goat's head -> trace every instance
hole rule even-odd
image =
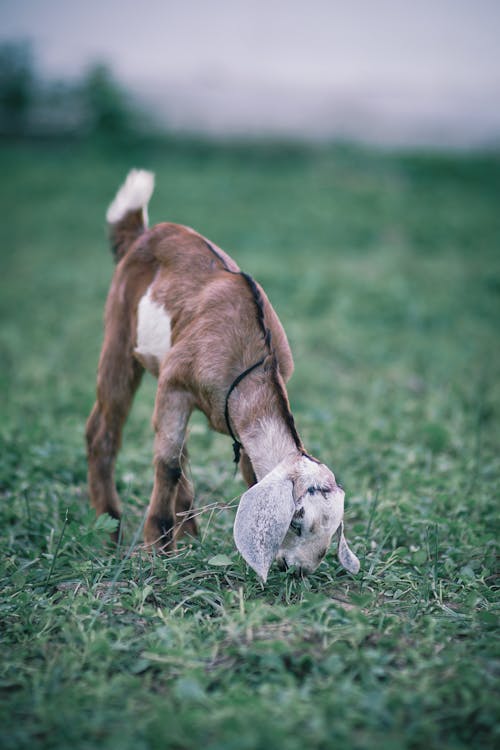
[[[278,564],[283,570],[295,565],[298,571],[304,574],[313,573],[328,551],[333,535],[337,532],[339,560],[345,569],[356,574],[359,569],[359,560],[349,548],[343,533],[344,490],[337,485],[334,474],[324,465],[303,455],[282,462],[259,482],[242,495],[237,513],[234,528],[234,536],[237,548],[247,562],[265,581],[272,561],[276,558]]]

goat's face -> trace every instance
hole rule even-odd
[[[276,559],[279,567],[284,570],[292,566],[296,567],[297,572],[307,574],[313,572],[324,558],[330,546],[333,535],[342,521],[344,506],[344,491],[337,485],[334,475],[325,465],[316,463],[303,456],[297,463],[293,484],[294,513],[289,527],[277,555]]]
[[[333,535],[337,532],[339,561],[349,572],[358,573],[359,561],[349,548],[343,534],[344,491],[337,485],[334,475],[325,465],[312,460],[305,455],[283,462],[242,496],[235,521],[234,534],[237,547],[245,559],[265,581],[272,561],[276,557],[279,568],[286,569],[294,565],[299,573],[308,574],[315,570],[328,551]]]

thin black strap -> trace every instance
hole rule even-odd
[[[225,407],[224,414],[227,427],[230,435],[233,441],[234,460],[235,464],[238,464],[240,460],[242,445],[235,435],[231,425],[229,414],[229,400],[233,391],[245,377],[264,363],[266,357],[264,357],[238,375],[233,382],[227,392],[225,402]]]
[[[206,246],[218,260],[222,263],[224,270],[228,272],[236,275],[242,273],[239,271],[235,271],[229,268],[225,259],[217,250],[206,238],[202,238]]]

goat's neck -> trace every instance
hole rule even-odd
[[[280,408],[277,396],[272,386],[262,382],[255,384],[255,379],[249,380],[232,402],[231,415],[232,423],[238,437],[250,459],[258,482],[285,459],[290,458],[297,454],[298,448],[292,435],[291,429]]]

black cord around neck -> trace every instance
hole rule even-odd
[[[252,365],[237,376],[228,390],[225,400],[225,407],[224,414],[227,427],[230,435],[233,441],[234,461],[235,465],[239,463],[243,446],[236,436],[231,425],[229,413],[229,400],[233,391],[245,377],[264,363],[266,357],[264,357]]]

